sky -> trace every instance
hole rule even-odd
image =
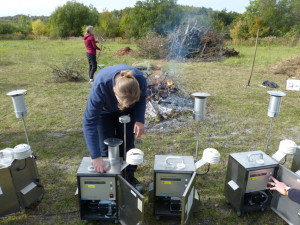
[[[0,0],[0,17],[8,16],[12,16],[20,14],[34,16],[50,16],[54,12],[56,8],[64,5],[68,0]],[[181,5],[187,5],[197,7],[202,7],[211,8],[214,10],[218,10],[220,11],[224,9],[228,11],[232,11],[236,12],[241,13],[245,12],[245,7],[249,5],[250,0],[177,0],[177,3]],[[133,7],[138,0],[75,0],[79,3],[82,3],[87,6],[92,5],[97,8],[98,12],[102,12],[105,8],[109,11],[123,9],[127,7]]]

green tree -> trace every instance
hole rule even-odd
[[[100,31],[104,36],[109,37],[115,37],[120,36],[120,29],[119,27],[120,23],[120,19],[118,16],[111,12],[109,12],[105,9],[100,15],[98,21],[99,26],[98,27]]]
[[[35,20],[37,21],[33,21],[31,22],[32,30],[33,34],[37,36],[47,36],[48,34],[48,30],[45,24],[39,19]]]
[[[216,12],[213,16],[212,22],[213,26],[216,30],[223,31],[228,30],[228,29],[234,20],[238,18],[240,15],[239,13],[233,12],[227,12],[226,8],[225,10],[219,11]]]
[[[51,15],[49,21],[50,35],[55,37],[80,36],[82,35],[82,25],[90,25],[95,26],[99,15],[97,11],[94,7],[90,6],[88,7],[82,4],[75,1],[68,1],[65,5],[56,9]]]
[[[30,17],[28,17],[24,15],[20,15],[18,18],[17,27],[16,25],[18,32],[21,32],[22,34],[27,35],[31,32],[31,22],[29,18]]]
[[[254,36],[254,30],[260,29],[260,37],[269,35],[282,36],[288,33],[293,34],[300,33],[300,0],[251,0],[250,4],[247,8],[245,13],[242,16],[243,23],[248,25],[250,36]],[[236,28],[241,25],[238,20],[234,23]],[[256,19],[259,18],[260,22],[258,25]],[[235,31],[237,29],[232,29]]]
[[[137,38],[146,36],[150,32],[152,31],[160,35],[167,35],[168,31],[173,30],[175,26],[179,24],[182,15],[182,11],[178,5],[176,0],[147,0],[143,1],[137,1],[134,8],[130,13],[129,23],[131,24],[131,35]]]
[[[11,34],[18,31],[17,30],[16,24],[9,21],[1,21],[0,24],[0,34]]]

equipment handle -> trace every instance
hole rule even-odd
[[[249,154],[248,155],[248,160],[250,163],[254,163],[254,159],[251,157],[258,155],[260,156],[260,159],[263,159],[263,154],[261,153],[251,153]]]
[[[177,168],[178,168],[180,169],[185,167],[183,158],[182,158],[178,156],[170,156],[165,159],[165,163],[166,167],[169,167],[174,168],[175,166],[173,163],[167,162],[171,159],[181,159],[181,163],[177,163]]]

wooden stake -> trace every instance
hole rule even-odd
[[[253,59],[251,71],[247,86],[250,86],[250,81],[252,76],[255,60],[257,48],[258,37],[259,33],[259,28],[257,31],[256,41],[255,46],[255,50]]]

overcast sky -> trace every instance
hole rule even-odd
[[[0,0],[0,17],[7,16],[12,16],[20,14],[28,15],[33,16],[50,16],[54,12],[56,8],[64,5],[68,0]],[[211,8],[214,10],[220,10],[227,9],[227,11],[232,11],[236,12],[241,13],[245,12],[245,7],[249,5],[250,0],[178,0],[177,3],[181,5],[186,5],[198,7],[202,7]],[[118,10],[128,7],[134,7],[136,0],[77,0],[77,2],[82,3],[88,7],[91,3],[101,13],[105,7],[109,12],[115,9]]]

